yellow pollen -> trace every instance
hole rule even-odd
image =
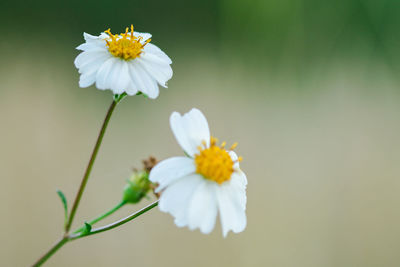
[[[113,35],[109,29],[104,32],[110,37],[105,41],[109,51],[113,56],[121,58],[125,60],[130,60],[139,57],[142,52],[145,45],[151,41],[151,39],[147,39],[147,40],[143,42],[143,37],[138,37],[134,36],[134,28],[131,24],[130,33],[127,26],[125,33],[117,34]]]
[[[238,144],[236,141],[230,148],[230,150],[234,150],[237,146]]]
[[[230,180],[231,176],[234,171],[234,163],[241,161],[241,156],[237,161],[233,161],[227,150],[223,147],[227,144],[224,141],[219,147],[217,144],[217,139],[211,136],[210,143],[210,148],[205,148],[200,146],[198,147],[199,153],[195,155],[196,172],[201,175],[205,178],[217,182],[219,185],[228,180]]]

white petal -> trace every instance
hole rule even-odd
[[[95,72],[89,72],[82,74],[81,75],[79,81],[79,85],[82,89],[83,88],[90,86],[94,83],[95,83],[96,79],[96,75],[97,71],[93,71]]]
[[[162,193],[160,197],[159,204],[159,208],[161,211],[170,213],[175,219],[175,223],[180,227],[186,226],[188,222],[188,218],[187,213],[190,202],[194,192],[201,184],[205,182],[204,178],[196,174],[191,175],[187,176],[180,179],[166,188]]]
[[[98,36],[98,39],[100,39],[104,41],[106,40],[110,40],[111,39],[107,33],[103,32]]]
[[[152,37],[153,36],[149,33],[143,33],[134,31],[134,36],[137,37],[142,37],[142,43],[143,43],[148,39]]]
[[[199,228],[202,233],[206,234],[210,233],[213,229],[215,225],[217,214],[217,206],[216,191],[218,185],[214,182],[205,180],[195,191],[191,200],[190,205],[188,208],[188,225],[191,230]]]
[[[117,93],[115,89],[116,82],[118,82],[119,74],[121,70],[122,66],[122,63],[120,59],[119,58],[115,58],[114,62],[111,68],[108,73],[107,78],[105,85],[105,88],[108,89],[112,89],[112,90],[116,95]]]
[[[143,52],[140,57],[141,58],[143,58],[150,62],[154,64],[163,65],[168,65],[172,64],[172,61],[166,56],[165,58],[164,56],[155,54],[151,52]]]
[[[92,35],[85,32],[83,34],[85,41],[89,43],[98,41],[99,39],[99,37],[97,36]]]
[[[132,82],[134,86],[138,91],[142,91],[142,88],[146,87],[141,78],[138,74],[136,70],[136,67],[133,61],[132,61],[128,63],[129,67],[129,73],[131,77]]]
[[[83,74],[87,73],[96,72],[100,67],[107,59],[111,58],[111,54],[102,52],[92,53],[84,52],[80,54],[91,54],[91,58],[86,58],[86,61],[82,62],[83,61],[79,61],[79,65],[78,69],[79,73]],[[77,60],[78,58],[81,55],[78,55]]]
[[[94,36],[86,33],[84,33],[84,38],[86,42],[78,46],[76,49],[80,50],[84,50],[84,51],[92,49],[100,49],[98,48],[106,49],[106,43],[103,39],[98,36]]]
[[[234,166],[235,171],[232,175],[236,177],[237,178],[233,178],[233,180],[236,180],[245,186],[247,185],[247,178],[245,174],[240,168],[237,154],[233,151],[230,151],[228,152],[231,157],[232,161],[234,161],[235,162],[233,168]]]
[[[241,232],[245,229],[247,221],[245,211],[241,202],[243,199],[243,195],[246,192],[236,190],[231,187],[229,183],[225,183],[218,187],[217,196],[219,209],[222,228],[224,237],[226,237],[228,232],[231,230],[235,233]]]
[[[235,170],[232,174],[231,179],[232,183],[234,183],[244,187],[246,187],[247,183],[248,183],[247,178],[244,172],[240,170]]]
[[[159,84],[164,87],[167,87],[167,81],[171,79],[173,74],[173,73],[172,69],[169,64],[161,64],[154,62],[151,61],[151,56],[149,60],[148,54],[147,54],[137,59],[150,75],[155,79],[156,79]]]
[[[99,69],[96,76],[96,87],[99,89],[106,90],[104,89],[109,89],[109,75],[113,68],[116,63],[118,63],[118,59],[114,57],[112,57],[105,61],[101,67]]]
[[[128,69],[128,73],[130,78],[130,81],[127,87],[126,92],[129,96],[135,95],[139,92],[139,88],[137,84],[132,77],[131,72],[131,66],[132,62],[127,62]]]
[[[234,166],[233,164],[234,169],[240,169],[238,158],[237,154],[233,151],[228,151],[229,154],[231,158],[234,163]]]
[[[81,50],[86,52],[89,51],[99,51],[108,52],[107,45],[106,47],[106,42],[103,41],[105,40],[100,40],[100,39],[95,42],[88,43],[88,42],[82,44],[75,48],[78,50]]]
[[[154,98],[158,96],[158,88],[156,83],[154,79],[153,81],[148,75],[147,72],[142,69],[137,62],[132,62],[129,66],[131,78],[133,82],[138,89],[140,91],[147,95],[151,98]]]
[[[110,73],[109,78],[109,87],[113,92],[115,94],[120,94],[124,92],[129,84],[131,80],[129,73],[128,64],[126,61],[120,59],[117,64],[114,65],[113,69]]]
[[[156,192],[160,192],[162,190],[167,186],[181,178],[186,176],[195,172],[196,168],[193,159],[186,157],[174,157],[162,161],[155,166],[151,171],[149,175],[149,180],[155,183],[159,183],[159,186],[156,190]]]
[[[160,61],[161,62],[165,62],[168,64],[172,64],[172,61],[160,48],[153,44],[149,43],[144,47],[144,53],[148,54],[152,54],[156,56]]]
[[[135,70],[138,75],[141,79],[144,84],[144,86],[141,91],[149,97],[149,98],[154,99],[159,95],[159,89],[157,83],[157,82],[144,68],[140,63],[140,61],[135,61]]]
[[[245,175],[242,171],[238,172],[237,171],[232,174],[232,175],[230,180],[226,182],[228,184],[225,186],[229,186],[231,191],[237,196],[237,199],[243,210],[246,210],[246,206],[247,200],[246,191],[247,179]]]
[[[131,77],[130,76],[130,81],[126,89],[126,93],[131,96],[136,95],[138,92],[138,90],[133,82]],[[129,71],[129,67],[128,65],[128,69]]]
[[[177,112],[173,112],[170,118],[170,122],[171,128],[174,134],[177,141],[182,148],[186,153],[192,157],[198,152],[197,146],[202,146],[202,142],[205,142],[207,147],[209,146],[210,138],[210,133],[208,124],[206,119],[200,110],[193,108],[192,110],[182,116]]]
[[[81,68],[82,67],[86,65],[84,64],[89,64],[93,61],[97,59],[105,56],[105,54],[104,52],[100,52],[97,50],[95,51],[86,51],[81,53],[75,58],[74,63],[77,68]]]

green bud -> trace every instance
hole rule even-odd
[[[147,171],[135,171],[124,188],[123,195],[123,201],[124,201],[128,203],[138,203],[142,198],[146,196],[151,187],[151,183],[149,180]]]

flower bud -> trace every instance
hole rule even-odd
[[[157,164],[157,160],[153,157],[149,157],[149,158],[143,161],[143,170],[139,171],[135,168],[130,179],[128,180],[123,192],[123,201],[127,203],[138,203],[142,198],[146,196],[149,190],[154,188],[154,185],[150,182],[149,177],[150,170]]]
[[[123,201],[127,202],[128,203],[138,203],[142,198],[146,196],[146,195],[150,189],[151,183],[148,178],[148,172],[146,171],[135,171],[124,188],[123,195]]]

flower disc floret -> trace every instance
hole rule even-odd
[[[125,60],[130,60],[139,57],[142,52],[145,45],[149,43],[152,39],[148,39],[142,44],[143,37],[139,36],[139,37],[134,36],[134,28],[132,24],[130,33],[127,26],[125,33],[117,34],[113,35],[109,29],[104,33],[108,34],[109,38],[106,42],[109,51],[113,56],[121,58]]]
[[[225,143],[224,141],[219,147],[217,144],[217,139],[211,136],[210,147],[206,148],[202,147],[198,147],[199,153],[195,155],[196,172],[201,175],[205,178],[217,182],[219,185],[228,180],[230,180],[231,176],[234,171],[234,162],[229,154],[225,148],[224,149]]]

